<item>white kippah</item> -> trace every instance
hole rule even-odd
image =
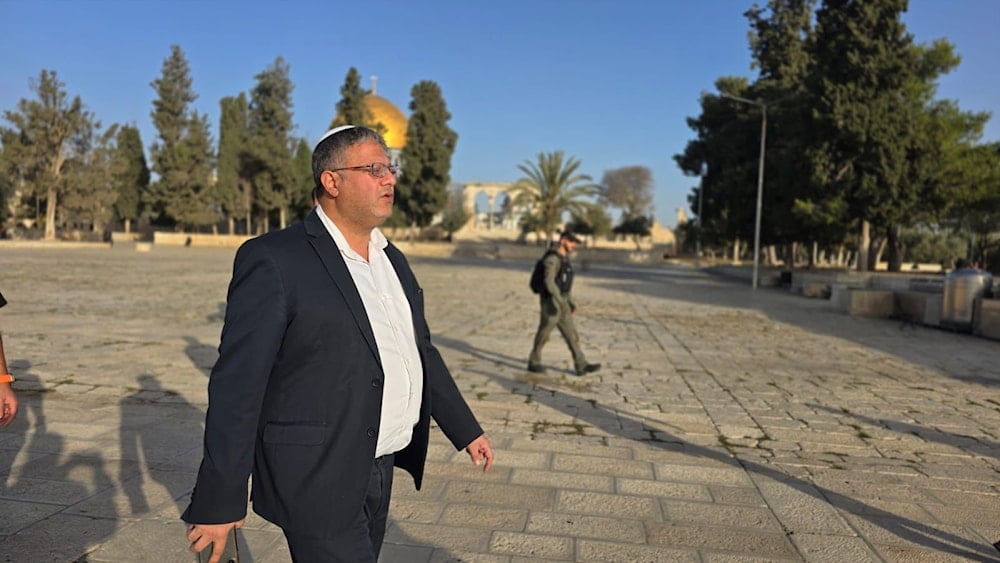
[[[337,133],[349,129],[356,127],[353,125],[344,125],[331,129],[328,131],[318,140],[314,146],[314,149],[327,138]]]

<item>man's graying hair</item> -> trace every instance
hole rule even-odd
[[[318,143],[312,154],[312,169],[315,189],[322,190],[320,176],[324,170],[329,170],[350,165],[360,165],[369,163],[347,163],[343,161],[346,149],[352,146],[367,142],[377,142],[388,155],[388,147],[383,137],[378,132],[366,127],[359,126],[337,132]]]

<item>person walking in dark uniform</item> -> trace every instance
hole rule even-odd
[[[568,345],[573,356],[576,375],[584,375],[595,372],[600,368],[600,364],[588,363],[579,343],[579,338],[573,319],[576,308],[571,292],[574,275],[569,256],[581,240],[572,232],[564,231],[560,236],[556,248],[548,252],[543,259],[544,269],[544,287],[540,293],[540,322],[535,336],[533,348],[529,357],[528,370],[534,373],[545,373],[546,369],[541,365],[541,353],[553,329],[557,327]]]

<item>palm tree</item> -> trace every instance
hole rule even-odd
[[[526,207],[530,216],[530,222],[538,226],[538,230],[545,232],[547,240],[551,242],[553,233],[556,229],[565,211],[582,215],[593,204],[582,199],[595,196],[599,188],[587,174],[576,174],[581,162],[572,157],[565,160],[561,150],[550,153],[538,153],[536,162],[526,161],[517,168],[526,175],[518,180],[513,187],[513,198],[516,205]]]

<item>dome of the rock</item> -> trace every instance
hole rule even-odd
[[[367,94],[364,99],[367,108],[372,114],[374,123],[381,123],[386,129],[383,134],[388,147],[394,149],[401,149],[405,146],[408,121],[403,112],[388,100],[375,94]]]

